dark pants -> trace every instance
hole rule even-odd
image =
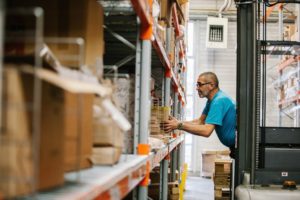
[[[235,147],[233,146],[234,147],[229,147],[230,149],[230,157],[233,159],[235,159]]]

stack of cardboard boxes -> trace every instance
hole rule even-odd
[[[123,139],[124,133],[120,129],[115,123],[109,114],[100,106],[96,104],[94,107],[94,121],[93,125],[94,129],[94,137],[93,144],[94,144],[92,160],[94,164],[100,164],[111,165],[116,163],[119,159],[122,152],[123,144]]]
[[[164,131],[164,121],[168,120],[169,119],[170,111],[170,107],[156,106],[152,106],[151,113],[151,117],[150,126],[151,130],[150,134],[151,136],[156,138],[161,139],[166,143],[169,141],[169,136]]]
[[[150,176],[151,183],[148,188],[148,194],[150,198],[155,199],[159,199],[160,191],[160,176],[161,176],[159,167],[156,167],[151,171]],[[179,186],[179,182],[178,184],[179,178],[179,174],[177,170],[176,173],[176,181],[172,182],[168,182],[168,199],[173,200],[179,200],[179,192],[180,194]],[[168,176],[168,180],[171,180],[171,176],[170,171],[169,169]]]
[[[214,184],[215,186],[215,200],[228,200],[230,199],[231,185],[231,166],[232,160],[230,159],[216,159],[215,162]]]
[[[224,158],[228,158],[230,151],[228,150],[224,150],[208,149],[204,149],[202,152],[202,165],[201,176],[204,177],[213,177],[213,175],[215,171],[215,160],[218,159]]]

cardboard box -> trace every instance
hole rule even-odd
[[[94,0],[75,0],[69,1],[53,0],[49,1],[35,0],[22,1],[18,0],[10,0],[7,5],[8,8],[23,7],[31,8],[34,7],[41,7],[44,11],[44,36],[54,38],[80,38],[84,39],[85,43],[83,47],[84,60],[83,64],[94,67],[97,59],[102,59],[104,50],[103,33],[103,10],[100,4]],[[63,44],[48,44],[50,48],[56,55],[63,65],[76,67],[80,64],[78,60],[79,49],[77,45]],[[27,29],[27,26],[24,27],[24,20],[18,20],[12,20],[15,26],[19,27],[19,31],[22,31],[21,28]],[[19,48],[29,48],[24,45],[18,45],[19,52],[23,51]],[[75,56],[75,59],[69,59],[65,56]],[[33,51],[32,46],[31,48],[32,53]]]
[[[292,37],[295,33],[295,25],[291,24],[288,25],[284,27],[284,40],[291,41]]]
[[[64,163],[63,146],[64,136],[61,130],[63,123],[61,119],[64,113],[59,109],[63,103],[61,98],[59,89],[54,87],[47,83],[43,83],[42,90],[41,109],[40,122],[37,127],[39,127],[39,142],[36,141],[36,134],[33,135],[33,112],[36,107],[33,107],[33,76],[22,73],[15,68],[5,68],[4,72],[3,91],[4,106],[3,109],[3,132],[1,132],[1,141],[5,141],[0,147],[0,176],[5,178],[0,181],[0,191],[6,196],[11,197],[31,193],[33,188],[32,181],[37,178],[38,184],[37,189],[45,189],[57,186],[64,183],[64,178],[63,161]],[[37,166],[34,162],[35,155],[39,155],[39,161]],[[36,144],[34,150],[32,144]],[[36,177],[35,171],[39,172]]]
[[[92,154],[93,138],[93,112],[92,108],[94,99],[94,94],[76,94],[64,91],[64,105],[63,109],[65,115],[63,120],[64,122],[64,129],[63,129],[65,136],[65,171],[70,171],[78,169],[87,168],[92,166],[90,159]]]
[[[175,199],[179,199],[179,186],[178,181],[174,181],[176,182],[168,182],[168,199],[175,200]],[[159,195],[160,193],[159,188],[160,190],[160,183],[154,184],[151,183],[148,188],[148,195],[153,199],[159,199]],[[176,193],[173,193],[174,192]]]
[[[188,2],[186,3],[185,3],[181,5],[181,9],[183,12],[185,21],[181,23],[186,26],[187,26],[189,19],[189,4],[191,3]]]
[[[93,126],[94,126],[94,138],[93,142],[94,146],[109,146],[118,147],[122,148],[124,143],[124,134],[114,123],[112,119],[108,116],[104,116],[102,117],[94,120]]]
[[[118,108],[128,120],[131,124],[134,124],[134,117],[135,95],[135,77],[130,75],[129,78],[118,78],[115,83],[115,89],[113,93],[113,99],[115,103]],[[134,131],[132,128],[132,130],[124,132],[122,137],[124,141],[123,144],[123,152],[121,153],[128,154],[133,154],[134,150]]]
[[[112,165],[116,164],[119,160],[122,152],[122,148],[114,147],[94,147],[93,150],[93,154],[91,159],[94,165]]]
[[[59,6],[58,10],[51,10],[47,9],[45,13],[45,37],[78,37],[83,38],[85,42],[84,47],[84,64],[94,68],[96,63],[96,59],[102,59],[103,54],[104,50],[103,31],[103,11],[100,5],[97,1],[93,0],[77,0],[69,1],[65,3],[65,1],[56,0],[58,6]],[[55,54],[60,56],[65,55],[78,55],[78,49],[74,48],[74,45],[50,45],[50,48]],[[78,61],[67,60],[62,58],[62,64],[69,66],[79,66]],[[48,30],[48,24],[52,24],[57,29],[52,29],[50,25]],[[47,11],[51,12],[51,16],[47,17],[48,16]],[[45,1],[48,3],[53,1]],[[57,19],[53,21],[53,17]]]
[[[178,0],[178,2],[181,6],[181,4],[184,4],[190,1],[188,0]]]
[[[231,172],[231,168],[232,160],[228,159],[216,159],[215,162],[215,174],[225,174],[223,173],[230,174]]]
[[[171,15],[170,17],[171,13],[171,4],[169,0],[161,0],[159,1],[160,7],[160,12],[159,19],[161,20],[170,21]]]
[[[213,150],[203,150],[202,153],[202,165],[201,176],[206,177],[212,177],[215,171],[215,160],[219,158],[224,158],[222,157],[228,158],[230,151],[228,150],[217,150],[211,149]]]
[[[37,70],[38,77],[42,78],[41,98],[41,113],[40,117],[34,118],[32,117],[37,105],[33,103],[33,71],[32,66],[22,66],[22,68],[13,65],[5,67],[4,80],[4,99],[3,132],[1,132],[1,141],[5,141],[0,150],[0,175],[5,181],[0,183],[0,191],[6,196],[15,196],[32,193],[32,179],[37,178],[38,184],[37,189],[46,189],[58,186],[64,183],[64,173],[65,169],[70,170],[77,169],[79,157],[81,160],[80,167],[83,168],[91,166],[89,159],[92,152],[92,114],[93,94],[79,94],[68,92],[59,87],[54,85],[55,81],[48,81],[55,76],[59,83],[63,86],[67,88],[69,83],[54,73],[47,70]],[[33,120],[37,120],[34,126],[40,128],[39,140],[36,147],[32,148],[35,140],[32,136],[33,130]],[[39,158],[39,162],[37,166],[34,162],[34,153],[38,152]],[[43,79],[40,72],[49,72],[43,74]],[[77,84],[69,87],[74,89]],[[46,78],[50,73],[51,75],[49,79]],[[39,172],[36,178],[35,171]]]

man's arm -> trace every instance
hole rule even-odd
[[[170,132],[178,128],[179,123],[182,123],[181,130],[183,130],[192,134],[201,136],[205,137],[209,137],[212,133],[215,128],[215,125],[211,124],[204,124],[204,122],[206,116],[204,115],[202,115],[198,120],[197,118],[198,123],[184,122],[180,122],[175,118],[171,118],[170,120],[166,121],[164,125],[164,129],[166,132]],[[202,122],[203,124],[201,124]]]
[[[205,123],[206,115],[202,114],[199,119],[201,125],[204,125]]]
[[[199,124],[197,125],[202,124],[202,125],[205,124],[206,115],[203,115],[203,114],[199,117],[201,118],[197,118],[193,120],[189,121],[185,121],[182,123],[189,124]]]
[[[192,134],[205,137],[209,137],[212,133],[215,127],[215,125],[211,124],[187,124],[183,123],[181,130],[183,130]]]

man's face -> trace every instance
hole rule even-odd
[[[202,76],[203,77],[199,77],[197,81],[196,88],[197,91],[200,98],[208,97],[209,93],[210,93],[211,89],[212,82],[207,80],[206,78]]]

